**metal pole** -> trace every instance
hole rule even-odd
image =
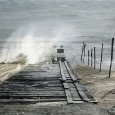
[[[103,59],[103,45],[102,43],[101,55],[100,66],[100,70],[99,71],[101,72],[102,63]]]
[[[112,62],[113,60],[113,52],[114,42],[114,38],[112,38],[111,51],[111,59],[109,72],[109,79],[111,75]]]

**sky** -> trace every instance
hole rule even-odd
[[[75,36],[103,36],[109,38],[114,37],[115,33],[115,0],[0,0],[0,40],[6,40],[10,38],[16,39],[20,39],[28,34],[30,34],[36,39],[49,39],[53,38],[57,39],[66,38],[68,41],[71,37],[75,39]]]

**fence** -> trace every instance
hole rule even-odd
[[[88,49],[87,53],[88,52],[87,56],[88,60],[87,59],[88,64],[87,62],[88,66],[94,67],[92,68],[96,69],[96,47],[92,47],[94,48]],[[114,38],[112,38],[111,47],[111,57],[110,61],[109,74],[109,79],[111,75],[112,64],[113,62],[113,58],[114,46]],[[86,52],[86,44],[84,41],[82,47],[81,59],[81,63],[84,63],[85,62]],[[104,48],[104,45],[103,43],[101,47],[101,51],[100,54],[101,52],[100,59],[100,63],[99,72],[103,71],[102,70],[103,55]]]

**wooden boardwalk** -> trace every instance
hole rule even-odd
[[[10,78],[4,82],[0,85],[0,103],[34,103],[53,102],[60,102],[75,103],[94,102],[95,102],[94,98],[93,97],[88,91],[87,89],[79,84],[79,78],[72,73],[71,69],[66,61],[63,62],[59,61],[59,63],[53,64],[50,63],[42,66],[38,65],[29,65],[22,70],[18,73],[14,75]]]

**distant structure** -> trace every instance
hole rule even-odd
[[[62,47],[61,45],[59,49],[57,49],[57,61],[59,62],[60,61],[64,62],[65,60],[64,49],[63,45]]]

